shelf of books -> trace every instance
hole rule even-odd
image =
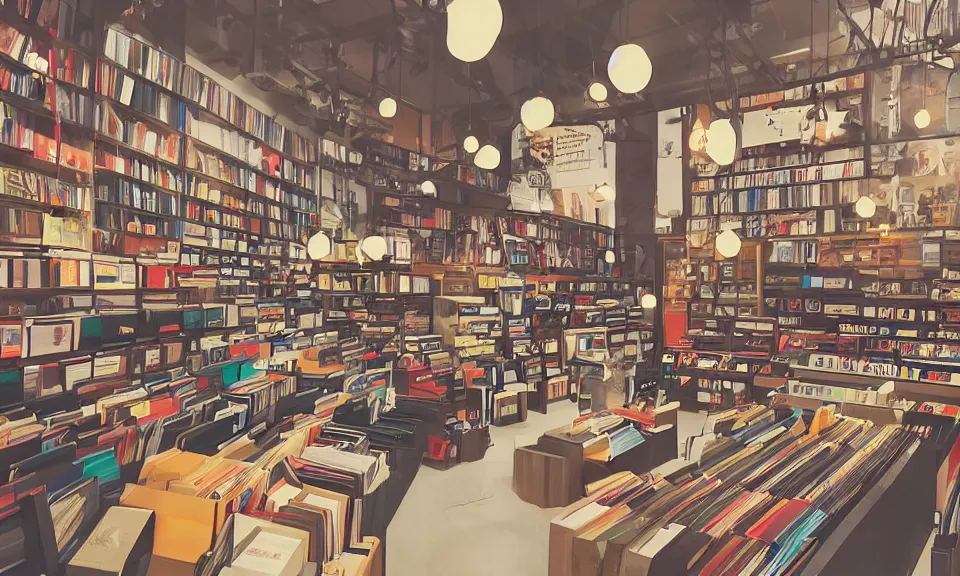
[[[690,179],[686,250],[667,257],[665,296],[681,306],[687,333],[676,356],[676,371],[701,403],[730,406],[728,395],[732,390],[737,402],[751,400],[749,390],[740,397],[736,378],[727,379],[715,367],[751,375],[783,375],[786,367],[925,383],[960,384],[960,336],[955,329],[960,279],[960,241],[957,236],[955,142],[945,121],[923,130],[900,124],[901,109],[864,105],[868,98],[879,101],[920,64],[900,60],[888,69],[842,79],[815,99],[844,121],[840,127],[814,114],[800,140],[747,147],[730,167],[717,167],[699,150],[686,149]],[[731,228],[743,239],[739,255],[725,259],[715,249],[716,235]],[[796,102],[773,94],[769,109],[789,114]],[[935,72],[929,83],[930,91],[945,91],[948,78]],[[870,208],[857,210],[858,200]],[[681,349],[689,345],[697,354]]]
[[[257,327],[257,298],[285,298],[310,292],[303,242],[319,221],[316,191],[316,145],[284,128],[182,62],[114,27],[97,34],[88,5],[64,2],[55,10],[45,3],[20,3],[0,7],[0,99],[5,128],[0,135],[0,243],[4,252],[0,260],[0,372],[25,384],[3,398],[3,405],[53,406],[111,394],[117,387],[161,377],[165,371],[187,368],[203,380],[214,373],[220,383],[234,354],[222,348],[237,345]],[[305,310],[282,315],[282,325],[308,325]],[[102,53],[97,56],[96,39],[102,37]]]
[[[143,245],[164,251],[151,237],[180,238],[180,246],[168,243],[166,247],[180,253],[182,264],[194,266],[239,265],[244,268],[231,278],[249,286],[250,293],[276,291],[268,286],[290,275],[292,269],[305,267],[305,239],[319,221],[315,188],[316,147],[259,112],[208,77],[168,55],[115,28],[108,28],[98,71],[97,140],[97,168],[131,177],[129,184],[149,185],[163,199],[179,203],[160,215],[161,226],[137,216],[125,219],[123,207],[113,206],[111,221],[121,225],[107,228],[134,239],[111,243],[127,254],[137,254]],[[171,221],[176,217],[179,221],[177,230]]]
[[[559,220],[555,216],[524,214],[448,203],[420,193],[398,193],[374,188],[372,196],[375,202],[373,210],[377,221],[391,238],[409,238],[410,252],[403,251],[397,257],[396,262],[507,268],[521,273],[534,272],[566,273],[571,275],[608,274],[610,266],[604,260],[605,251],[613,249],[613,230]]]

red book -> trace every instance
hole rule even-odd
[[[804,511],[808,503],[802,500],[787,500],[781,505],[778,504],[771,512],[765,515],[746,532],[746,536],[771,544],[774,540],[798,515]]]

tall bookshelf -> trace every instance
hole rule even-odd
[[[109,394],[118,387],[160,381],[186,366],[206,385],[229,360],[227,336],[254,335],[274,308],[258,306],[258,302],[279,302],[280,325],[307,325],[303,306],[283,314],[289,296],[305,296],[310,283],[304,243],[319,221],[316,186],[316,143],[285,128],[185,63],[115,28],[96,31],[92,3],[63,3],[50,23],[36,13],[20,14],[25,3],[8,3],[0,8],[0,72],[8,89],[0,90],[5,129],[0,136],[0,250],[0,372],[5,382],[19,381],[2,400],[3,407],[24,403],[42,411],[62,409]]]
[[[666,262],[667,291],[688,302],[687,337],[677,352],[677,372],[698,381],[724,381],[724,375],[704,372],[719,366],[749,367],[749,374],[782,373],[786,367],[809,368],[819,373],[854,374],[925,383],[960,384],[960,336],[956,331],[960,253],[957,247],[956,191],[960,186],[953,133],[941,113],[931,125],[920,130],[912,125],[913,113],[923,104],[935,111],[947,105],[946,84],[949,75],[933,70],[925,99],[904,99],[896,110],[882,104],[889,94],[900,94],[905,88],[895,84],[923,72],[910,68],[925,65],[903,58],[889,68],[838,79],[827,83],[742,98],[745,110],[774,109],[824,102],[835,104],[828,114],[848,113],[838,137],[830,138],[827,120],[811,122],[812,143],[791,142],[746,148],[732,166],[721,170],[687,147],[689,207],[686,254]],[[730,308],[722,305],[724,266],[732,268],[727,277],[735,278],[745,256],[756,260],[756,273],[750,280],[758,305],[750,309],[737,305],[737,319],[728,319]],[[714,249],[714,236],[728,227],[737,231],[744,243],[738,258],[724,260]],[[854,206],[865,196],[877,207],[874,216],[861,217]],[[681,294],[673,287],[682,277],[691,281],[691,293]],[[708,386],[699,398],[721,399]],[[777,345],[765,351],[773,334]]]
[[[248,269],[248,278],[267,283],[284,279],[275,271],[291,263],[305,265],[304,240],[318,224],[316,144],[283,127],[195,69],[117,29],[108,28],[98,72],[98,169],[120,173],[150,187],[164,199],[178,198],[178,206],[162,216],[180,221],[180,229],[163,237],[169,241],[179,235],[181,247],[167,243],[167,249],[181,252],[181,263],[194,266],[226,263]],[[124,235],[149,236],[160,228],[131,226],[118,230]],[[120,253],[138,253],[141,242],[122,242]],[[123,120],[123,131],[110,131],[115,116]],[[163,244],[146,241],[163,252]]]

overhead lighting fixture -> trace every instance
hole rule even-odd
[[[501,159],[501,153],[494,145],[486,144],[478,151],[474,158],[474,162],[477,167],[488,170],[494,170],[500,165]]]
[[[726,229],[716,237],[716,250],[725,258],[732,258],[738,255],[742,247],[742,242],[738,234],[733,229]]]
[[[732,164],[735,158],[737,149],[737,134],[730,120],[728,119],[717,119],[712,121],[706,133],[707,142],[706,147],[707,153],[713,161],[719,165],[724,166]]]
[[[616,260],[616,258],[615,253],[611,250],[607,250],[604,255],[604,261],[608,264],[614,264]]]
[[[868,219],[873,217],[876,213],[877,206],[875,201],[870,196],[861,196],[855,204],[855,213],[861,218]]]
[[[385,238],[380,235],[372,235],[364,238],[358,243],[357,247],[358,255],[361,260],[369,260],[375,262],[381,261],[387,253],[387,243]]]
[[[636,94],[647,86],[652,76],[652,64],[645,50],[637,44],[623,44],[613,51],[608,62],[608,75],[615,88],[625,94]]]
[[[392,96],[386,96],[379,102],[379,113],[381,117],[388,119],[394,118],[397,114],[398,106],[397,102]]]
[[[594,81],[588,88],[588,95],[591,100],[597,103],[604,102],[608,99],[608,92],[607,88],[603,83]]]
[[[446,41],[449,52],[456,58],[464,62],[475,62],[484,58],[492,49],[501,31],[503,23],[503,13],[499,0],[454,0],[447,5],[447,32]]]
[[[596,67],[596,57],[593,49],[592,38],[590,38],[590,52],[592,72],[592,80],[587,89],[587,95],[589,99],[598,104],[606,101],[608,97],[608,91],[606,85],[597,80]]]
[[[318,261],[330,255],[332,251],[332,243],[331,238],[321,231],[313,235],[308,241],[307,246],[307,250],[309,258],[314,261]]]
[[[644,309],[653,309],[657,307],[658,302],[657,298],[654,294],[648,293],[641,296],[641,307]]]
[[[925,105],[925,98],[927,90],[927,69],[928,67],[924,62],[923,67],[923,83],[921,89],[921,94],[922,98],[921,103],[921,109],[917,111],[914,117],[914,123],[917,129],[922,129],[926,128],[930,125],[931,118],[930,114]]]
[[[472,120],[472,95],[473,89],[471,68],[468,64],[467,69],[467,73],[469,82],[468,89],[468,135],[463,142],[463,148],[469,155],[477,152],[480,146],[479,141],[475,135],[473,135]]]
[[[421,183],[421,191],[425,196],[429,196],[436,197],[437,193],[437,188],[435,184],[430,180],[426,180]]]
[[[542,96],[537,96],[526,101],[521,108],[521,120],[526,129],[531,132],[535,132],[549,127],[555,121],[555,107],[551,100]]]
[[[479,150],[480,146],[479,141],[476,136],[472,135],[468,135],[463,142],[463,147],[466,152],[471,154],[475,153]]]
[[[615,198],[615,191],[609,184],[605,183],[596,188],[595,192],[598,197],[604,202],[609,202]]]

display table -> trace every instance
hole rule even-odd
[[[543,507],[565,506],[581,498],[586,485],[618,472],[628,471],[638,474],[643,474],[677,457],[678,438],[676,422],[677,405],[657,414],[654,427],[649,430],[645,441],[608,462],[602,463],[584,459],[584,443],[594,438],[594,434],[588,432],[574,436],[568,435],[569,425],[545,432],[535,445],[517,448],[514,458],[514,490],[522,500]]]

